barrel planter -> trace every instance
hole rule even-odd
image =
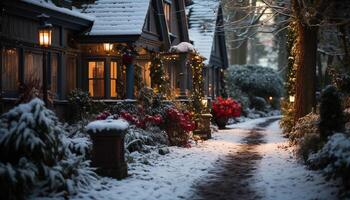
[[[117,120],[99,120],[92,122],[87,125],[87,131],[91,138],[93,144],[92,155],[92,167],[95,167],[98,174],[104,176],[112,177],[118,179],[124,179],[127,175],[127,164],[125,160],[124,138],[128,128],[129,124],[124,120],[121,119]]]

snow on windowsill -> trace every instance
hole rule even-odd
[[[90,132],[95,133],[105,131],[115,130],[122,131],[128,129],[129,125],[129,123],[123,119],[114,120],[110,119],[106,119],[108,120],[97,120],[90,123],[86,126],[87,131]]]

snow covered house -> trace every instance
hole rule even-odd
[[[221,95],[221,88],[223,88],[223,70],[227,69],[228,65],[227,50],[226,48],[225,35],[223,24],[223,12],[220,0],[191,0],[191,2],[187,9],[189,32],[190,39],[201,55],[208,59],[204,61],[206,65],[204,72],[205,91],[208,97],[214,98]]]
[[[151,87],[150,68],[153,53],[167,52],[172,46],[184,41],[189,41],[185,13],[183,0],[96,0],[95,2],[83,5],[81,9],[82,13],[95,17],[94,23],[90,31],[80,38],[80,46],[83,53],[83,62],[86,67],[82,74],[86,79],[83,88],[91,93],[91,96],[109,99],[111,98],[122,99],[133,99],[137,90],[134,79],[136,71],[141,72],[141,78],[145,86]],[[171,63],[166,63],[166,71],[170,73],[176,66]],[[113,45],[110,52],[105,52],[103,45]]]
[[[78,41],[76,36],[88,30],[94,22],[94,18],[88,15],[72,10],[63,7],[59,7],[50,2],[35,0],[6,0],[0,2],[0,46],[1,52],[0,61],[1,79],[0,83],[1,97],[1,108],[6,111],[13,106],[20,94],[20,88],[24,85],[35,85],[36,88],[46,88],[50,90],[55,99],[55,105],[59,107],[64,104],[63,100],[68,92],[81,85],[80,71],[82,67],[80,58],[81,52],[78,47]],[[44,13],[46,16],[50,16],[50,22],[53,26],[50,30],[44,33],[39,30],[43,23],[38,16]],[[48,33],[50,32],[52,36],[49,41]],[[39,41],[39,35],[43,40]],[[45,41],[45,47],[39,44],[44,44]]]
[[[77,87],[89,92],[96,99],[108,100],[133,99],[137,90],[135,76],[137,72],[140,76],[144,86],[151,86],[150,69],[152,57],[157,52],[165,57],[165,67],[171,83],[170,87],[181,97],[185,97],[191,89],[191,77],[186,68],[186,58],[180,53],[166,54],[172,47],[184,42],[190,43],[188,24],[189,20],[191,31],[194,31],[195,23],[194,12],[204,6],[196,0],[190,7],[190,20],[186,17],[185,0],[56,0],[8,0],[0,2],[1,11],[0,18],[0,46],[1,52],[0,69],[2,73],[0,82],[1,100],[5,110],[12,106],[20,94],[19,86],[34,84],[44,91],[48,91],[54,102],[55,107],[62,111],[66,108],[67,100],[67,94]],[[216,34],[212,30],[211,37],[203,38],[191,36],[194,46],[208,59],[206,73],[211,81],[206,81],[207,95],[212,97],[213,91],[218,91],[219,81],[217,69],[225,68],[226,57],[221,56],[227,50],[222,47],[223,38],[221,33]],[[211,54],[207,54],[203,49],[199,40],[217,41]],[[214,27],[220,26],[222,15],[209,13],[211,18],[219,18]],[[51,37],[41,32],[42,26],[51,24],[49,32]],[[221,8],[211,6],[218,12]],[[50,44],[42,44],[50,40]],[[206,0],[202,2],[211,2]]]

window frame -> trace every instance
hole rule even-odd
[[[26,55],[29,54],[37,55],[41,57],[39,60],[40,60],[41,64],[40,68],[37,68],[41,70],[40,85],[41,83],[40,87],[43,87],[44,81],[44,73],[43,66],[44,68],[43,57],[43,51],[41,51],[34,49],[24,49],[23,60],[23,82],[24,84],[28,84],[27,75],[27,68],[26,64],[27,62]],[[46,62],[48,62],[47,58],[46,57]],[[30,74],[29,76],[31,76]],[[47,54],[46,55],[47,57]]]
[[[9,97],[16,97],[18,94],[18,86],[20,82],[20,62],[21,57],[20,48],[19,48],[15,46],[0,46],[0,58],[0,69],[2,74],[1,77],[0,87],[1,91],[0,92],[1,92],[0,96]],[[17,84],[17,88],[14,90],[4,90],[3,77],[3,72],[5,64],[4,53],[4,51],[7,49],[13,49],[16,51],[17,55],[17,66],[15,67],[16,75],[15,74]]]
[[[65,79],[64,92],[67,95],[72,91],[78,87],[78,81],[77,77],[78,71],[77,72],[78,66],[77,61],[78,63],[78,58],[76,56],[72,55],[68,55],[65,60],[65,69],[64,74],[66,81]],[[72,77],[67,74],[71,72],[68,68],[69,65],[67,64],[71,61],[69,60],[72,60],[74,65],[74,70],[71,70],[75,73],[73,74],[74,86],[72,87],[70,87],[67,80],[68,77]]]
[[[49,80],[50,90],[53,95],[54,95],[54,99],[58,99],[59,97],[59,64],[59,60],[60,58],[59,53],[55,52],[50,52],[49,76]],[[54,72],[53,68],[54,64],[53,65],[54,59],[55,56],[56,66],[54,67],[56,67],[55,71],[56,79],[54,82],[53,78],[53,72]],[[57,86],[56,87],[55,90],[57,91],[53,91],[53,85]]]
[[[109,73],[110,71],[108,79],[109,89],[110,87],[109,96],[110,98],[117,99],[118,97],[118,75],[120,68],[120,62],[117,61],[119,60],[113,59],[111,61],[110,59],[109,69]],[[115,78],[112,77],[112,64],[113,62],[116,63],[116,71]],[[114,96],[112,96],[112,80],[114,80],[116,85],[115,86],[116,92],[115,90],[116,95]]]
[[[87,62],[87,91],[90,93],[91,97],[97,99],[106,98],[106,67],[107,61],[104,59],[88,59]],[[89,63],[92,62],[96,62],[94,63],[101,62],[103,63],[103,77],[101,78],[90,78],[89,73]],[[96,80],[103,81],[103,95],[101,96],[94,96],[94,94],[91,94],[90,89],[90,80]],[[96,68],[96,65],[95,66]]]
[[[163,2],[163,8],[164,16],[168,30],[169,33],[173,32],[172,31],[172,5],[171,1],[165,0]]]

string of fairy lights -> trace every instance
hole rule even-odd
[[[198,116],[206,111],[203,104],[204,96],[204,83],[203,78],[204,58],[197,53],[196,54],[192,54],[186,64],[191,71],[192,83],[192,90],[190,98],[191,98],[191,109],[197,117]],[[173,54],[164,54],[162,55],[158,54],[154,54],[151,64],[150,73],[152,81],[155,85],[155,91],[161,93],[165,94],[168,92],[165,90],[170,88],[165,84],[169,84],[169,78],[165,72],[163,68],[163,61],[167,62],[172,61],[179,61],[179,55]]]
[[[204,114],[202,113],[206,111],[205,110],[203,103],[204,94],[203,89],[204,84],[203,79],[203,69],[204,65],[203,62],[204,58],[197,54],[193,56],[192,57],[189,63],[189,64],[192,74],[192,92],[191,96],[192,104],[192,108],[195,115],[199,117],[200,114]]]

